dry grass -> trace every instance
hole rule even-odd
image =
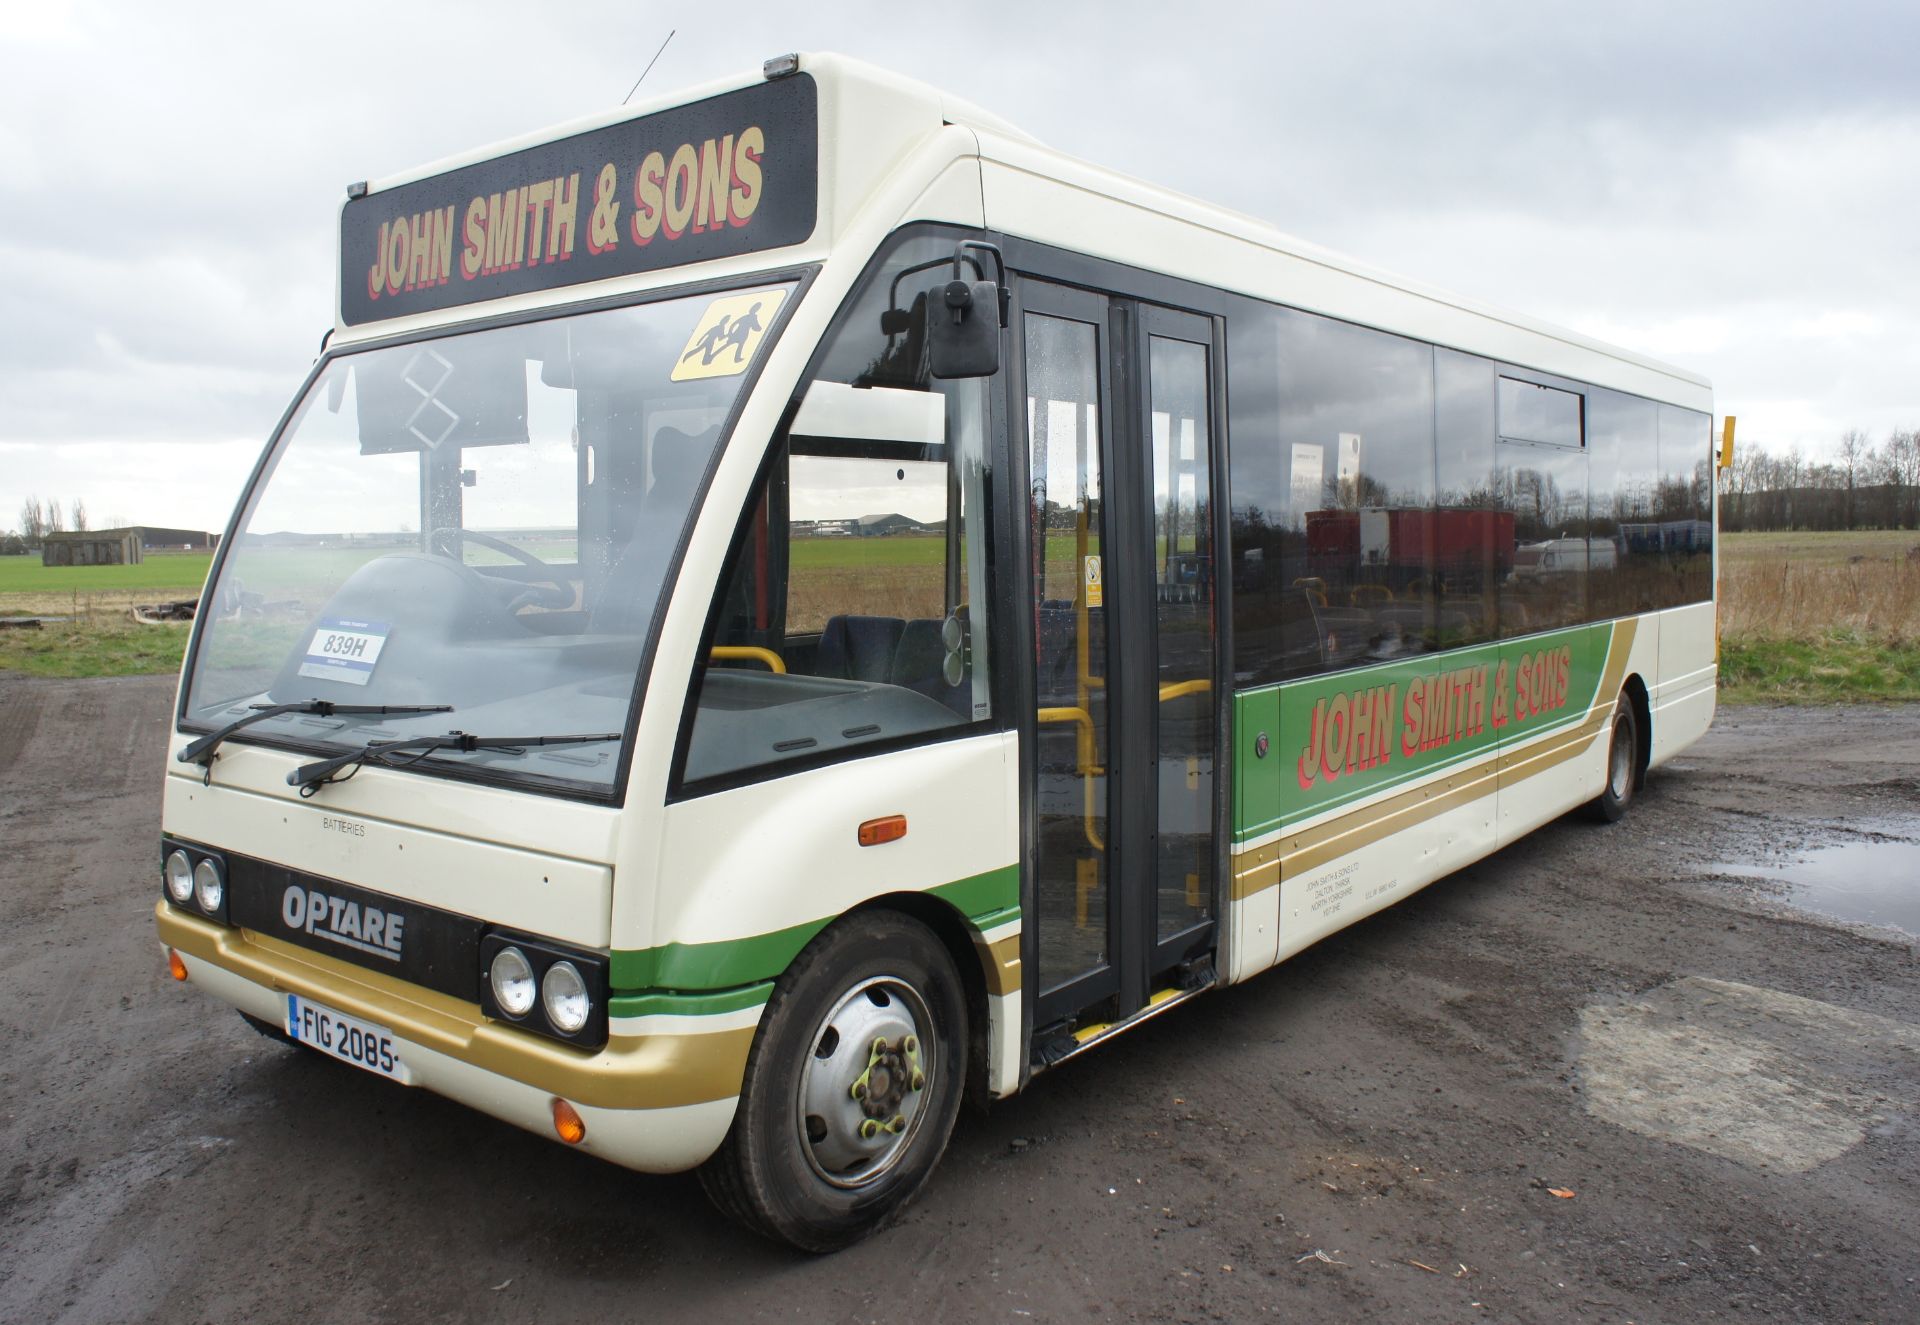
[[[1729,534],[1722,539],[1720,601],[1722,699],[1727,702],[1818,703],[1920,699],[1920,553],[1908,555],[1920,542],[1914,533]]]
[[[1729,535],[1723,541],[1721,569],[1721,625],[1723,638],[1746,640],[1812,640],[1838,631],[1872,642],[1897,645],[1920,640],[1920,557],[1909,557],[1908,546],[1920,547],[1915,534],[1869,535],[1841,534]]]
[[[1737,566],[1779,563],[1785,561],[1804,564],[1848,564],[1857,560],[1901,560],[1920,544],[1920,531],[1871,530],[1846,532],[1813,532],[1803,531],[1721,534],[1720,551],[1722,571]]]
[[[50,677],[95,677],[177,672],[191,627],[185,623],[146,625],[135,623],[124,610],[81,615],[69,621],[50,623],[38,629],[0,629],[0,670]]]
[[[79,620],[125,616],[132,605],[196,598],[198,590],[117,589],[90,593],[67,591],[32,591],[0,593],[0,615],[23,616],[60,616]]]
[[[789,582],[788,627],[795,631],[819,630],[834,615],[864,615],[914,619],[935,619],[945,616],[944,565],[938,564],[921,565],[886,565],[854,568],[794,565]]]

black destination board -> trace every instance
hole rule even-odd
[[[529,148],[352,200],[342,210],[341,310],[345,324],[351,325],[801,243],[812,235],[817,215],[818,121],[816,86],[808,75],[799,74]]]

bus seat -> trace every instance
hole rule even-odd
[[[1392,603],[1395,599],[1392,590],[1383,585],[1369,584],[1359,584],[1351,587],[1349,591],[1349,601],[1352,606],[1366,608]]]
[[[968,716],[966,705],[970,704],[970,692],[964,687],[948,686],[944,674],[947,651],[943,637],[943,621],[935,619],[906,620],[896,651],[890,678],[891,683],[938,700],[964,717]]]
[[[657,604],[672,554],[691,505],[703,466],[711,453],[717,428],[695,435],[665,425],[655,434],[652,457],[653,482],[637,504],[631,537],[611,558],[606,579],[589,611],[587,632],[599,634],[635,634],[646,630]]]
[[[905,624],[901,618],[841,615],[830,618],[825,626],[817,648],[815,674],[853,680],[885,682],[890,679]]]

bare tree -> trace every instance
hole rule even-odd
[[[1894,515],[1891,522],[1901,528],[1920,528],[1920,428],[1893,432],[1884,453],[1884,464],[1894,491]]]
[[[1869,457],[1871,449],[1867,434],[1857,429],[1848,429],[1842,435],[1839,445],[1839,469],[1844,478],[1844,528],[1850,531],[1856,526],[1856,493],[1862,462]]]
[[[47,526],[44,510],[40,500],[37,495],[26,498],[22,505],[20,515],[20,533],[30,548],[38,548],[43,541]]]
[[[75,531],[84,532],[89,529],[87,509],[83,498],[74,498],[70,505],[72,527]]]
[[[45,533],[50,535],[64,532],[65,528],[63,511],[57,499],[49,499],[44,506],[44,523]]]

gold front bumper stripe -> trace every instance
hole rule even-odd
[[[755,1027],[743,1027],[706,1033],[614,1037],[598,1052],[577,1050],[485,1019],[478,1006],[249,931],[226,928],[177,912],[163,902],[156,904],[160,941],[178,951],[281,994],[293,993],[383,1026],[407,1041],[584,1106],[617,1109],[665,1108],[729,1099],[738,1096]]]

